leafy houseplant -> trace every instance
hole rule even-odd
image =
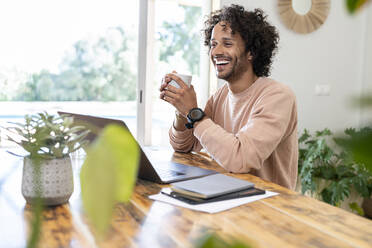
[[[29,153],[24,159],[23,175],[22,182],[22,193],[28,203],[33,203],[39,196],[45,205],[49,206],[62,204],[68,201],[73,191],[73,176],[71,162],[69,154],[80,148],[84,144],[83,140],[89,131],[84,131],[84,127],[80,126],[73,126],[73,119],[69,117],[54,116],[46,113],[40,113],[36,115],[25,115],[25,123],[13,123],[14,126],[5,128],[12,134],[7,136],[7,139],[17,144]]]
[[[46,205],[54,205],[61,204],[67,201],[72,193],[72,169],[69,154],[83,146],[87,153],[86,158],[80,172],[80,179],[83,208],[98,237],[103,237],[107,231],[114,211],[114,205],[118,202],[125,202],[129,200],[135,184],[139,158],[139,147],[132,135],[122,127],[114,125],[108,125],[102,130],[93,144],[85,146],[84,138],[88,133],[87,126],[73,126],[73,119],[69,117],[57,117],[42,113],[37,115],[25,117],[25,124],[14,123],[15,127],[5,128],[15,135],[6,137],[24,148],[30,154],[23,160],[32,162],[24,162],[24,173],[22,181],[22,191],[27,201],[35,204],[32,209],[34,216],[31,233],[26,247],[37,247],[40,239],[42,212],[42,202]],[[47,175],[53,174],[53,160],[68,160],[68,163],[55,166],[59,171],[66,170],[68,177],[59,179],[59,183],[66,182],[69,190],[65,196],[58,198],[51,198],[45,194],[50,187],[51,180],[46,186]],[[31,196],[25,194],[23,188],[25,179],[35,181],[34,186],[41,186],[36,188]],[[32,176],[25,174],[25,167],[32,171]],[[93,128],[92,132],[98,131]],[[21,140],[15,138],[17,135]]]
[[[325,129],[321,131],[317,131],[312,137],[306,129],[299,139],[300,148],[299,153],[299,177],[301,180],[302,193],[310,192],[311,195],[315,196],[328,203],[339,207],[341,203],[350,196],[351,192],[354,191],[363,198],[368,198],[372,192],[372,174],[366,169],[364,165],[356,162],[348,151],[336,146],[333,150],[328,144],[326,139],[332,135],[330,129]],[[351,138],[365,132],[369,128],[365,128],[358,131],[354,129],[346,129],[345,134]],[[353,202],[348,206],[353,210],[363,215],[363,211],[357,203]]]

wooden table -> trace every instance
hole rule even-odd
[[[253,182],[259,187],[268,190],[279,192],[280,195],[251,203],[226,211],[216,214],[210,214],[198,212],[150,200],[149,195],[158,193],[163,186],[146,181],[138,180],[130,204],[117,204],[109,236],[104,241],[97,241],[93,235],[81,210],[80,189],[78,181],[78,175],[82,159],[80,155],[73,155],[73,165],[75,177],[75,190],[68,204],[43,210],[41,247],[143,247],[147,248],[160,247],[192,247],[195,240],[206,234],[214,232],[225,240],[238,239],[256,247],[372,247],[372,221],[289,190],[277,185],[247,174],[232,175]],[[25,247],[31,213],[30,208],[26,205],[21,193],[22,159],[9,155],[2,149],[0,156],[1,160],[0,171],[0,247]],[[185,154],[153,151],[153,155],[163,157],[168,156],[175,161],[191,164],[225,173],[219,166],[208,157],[203,154]]]

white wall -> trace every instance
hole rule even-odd
[[[299,117],[299,130],[306,128],[312,131],[327,127],[334,131],[341,131],[347,127],[358,127],[362,117],[359,109],[351,106],[350,101],[351,96],[359,96],[362,90],[372,89],[372,73],[366,69],[372,67],[372,48],[366,50],[365,46],[367,39],[372,40],[372,35],[371,31],[366,32],[367,26],[372,27],[372,17],[368,18],[367,12],[372,13],[372,5],[351,17],[345,10],[344,1],[331,1],[330,13],[324,24],[317,30],[309,34],[298,34],[286,28],[280,19],[277,8],[277,1],[269,0],[221,0],[221,6],[233,4],[242,4],[246,9],[262,8],[268,16],[268,20],[277,28],[280,34],[279,50],[272,68],[271,77],[290,86],[297,96]],[[315,96],[315,88],[316,84],[329,84],[331,88],[329,96]]]
[[[362,93],[366,92],[370,95],[372,95],[372,4],[369,4],[369,9],[367,10],[366,35],[365,39],[364,62],[364,71],[363,76]],[[361,125],[364,126],[372,123],[372,108],[367,108],[369,109],[364,108],[361,112]]]

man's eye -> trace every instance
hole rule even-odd
[[[227,46],[232,46],[232,43],[224,43],[226,47]]]
[[[211,47],[215,47],[217,45],[215,43],[211,43]]]

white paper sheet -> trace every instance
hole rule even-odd
[[[149,196],[150,199],[165,202],[174,205],[179,206],[197,211],[200,211],[210,213],[216,213],[230,209],[244,204],[259,200],[273,196],[278,195],[279,193],[268,191],[262,195],[251,196],[242,198],[228,200],[216,202],[207,203],[195,205],[189,204],[178,200],[161,193],[154,195]]]

